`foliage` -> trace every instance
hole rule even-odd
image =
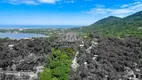
[[[43,71],[45,72],[40,73],[40,80],[52,80],[52,73],[50,69],[48,68],[47,68]]]
[[[69,75],[71,68],[70,66],[72,62],[73,54],[74,56],[73,49],[68,48],[56,49],[55,50],[53,47],[52,52],[48,58],[46,67],[45,71],[40,74],[40,80],[67,80],[69,79]],[[45,76],[48,75],[48,77]]]

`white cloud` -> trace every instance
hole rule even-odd
[[[142,10],[142,2],[133,2],[135,3],[121,5],[119,8],[111,8],[99,7],[93,8],[87,12],[87,13],[95,15],[101,14],[104,15],[109,15],[107,16],[111,15],[120,17],[124,17],[131,14]]]
[[[38,3],[33,0],[20,0],[22,1],[16,0],[9,0],[8,3],[13,4],[25,4],[29,5],[34,4],[32,5],[37,5]]]
[[[55,0],[39,0],[39,2],[44,3],[55,3],[57,1]]]
[[[96,4],[94,5],[98,8],[104,8],[106,6],[101,4],[100,4]]]
[[[35,5],[43,3],[53,4],[59,1],[60,0],[7,0],[6,2],[13,4],[24,4],[31,5],[29,4]]]
[[[132,4],[124,4],[120,7],[123,8],[125,8],[130,6]]]
[[[64,3],[75,3],[75,0],[65,0]]]
[[[36,2],[31,0],[32,1],[24,1],[21,3],[29,5],[31,4],[36,5],[40,4]]]
[[[141,4],[141,2],[139,1],[137,2],[136,2],[128,4],[124,4],[120,7],[123,8],[125,8],[131,6],[138,5],[136,4]]]

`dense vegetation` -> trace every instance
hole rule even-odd
[[[74,56],[74,54],[73,49],[67,48],[64,48],[60,49],[52,49],[52,52],[48,58],[47,63],[45,67],[44,73],[43,71],[40,75],[40,80],[68,80],[69,78],[70,73],[71,69],[71,66],[72,60]]]
[[[107,37],[124,37],[133,36],[142,37],[142,22],[141,24],[142,20],[142,11],[140,12],[138,12],[132,15],[128,16],[124,18],[122,18],[111,16],[100,20],[89,26],[78,28],[73,28],[69,30],[75,31],[82,32],[80,33],[84,32],[82,33],[94,32],[95,34]]]

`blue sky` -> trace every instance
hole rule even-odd
[[[98,20],[108,16],[113,16],[124,17],[126,16],[142,10],[142,0],[0,0],[0,24],[11,25],[9,24],[18,25],[89,25],[93,23]]]

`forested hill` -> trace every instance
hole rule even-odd
[[[138,12],[129,16],[125,17],[124,19],[131,21],[138,21],[142,20],[142,11],[141,11],[139,12]]]
[[[106,26],[113,25],[116,23],[120,22],[122,19],[118,17],[113,16],[109,16],[109,17],[102,19],[96,22],[89,26],[93,26],[98,27],[106,25]]]
[[[108,17],[100,20],[88,26],[79,28],[74,28],[70,30],[85,32],[85,33],[88,32],[94,32],[104,36],[111,36],[120,37],[133,36],[142,37],[142,11],[141,11],[139,12],[138,12],[129,16],[122,18],[117,17],[113,16]]]

